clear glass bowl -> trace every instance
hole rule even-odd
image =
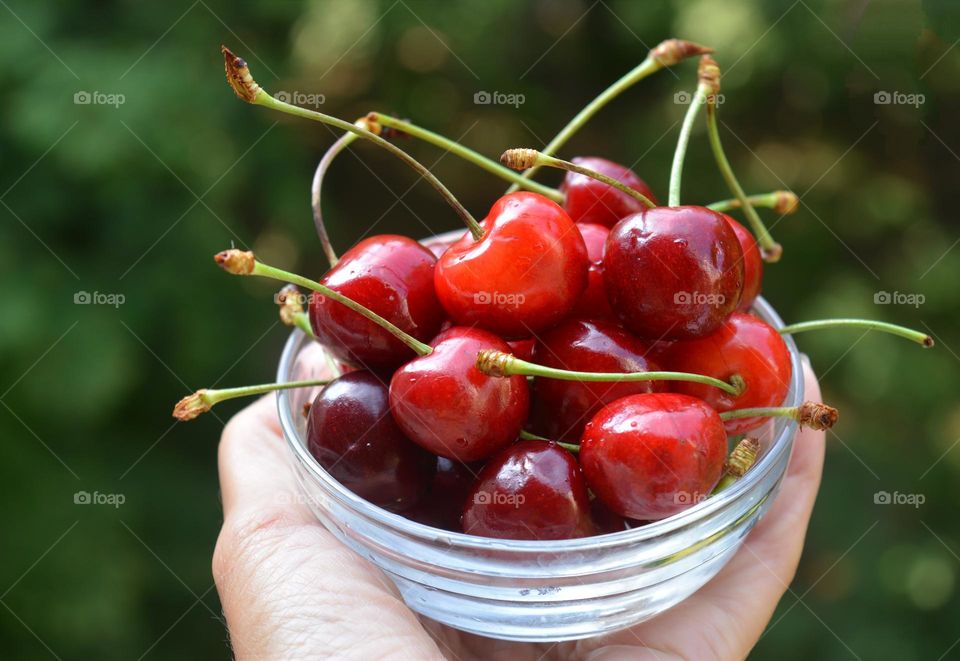
[[[773,501],[789,461],[797,424],[780,418],[758,431],[763,452],[754,467],[732,487],[672,517],[631,530],[583,539],[556,541],[522,541],[489,539],[435,529],[381,509],[344,488],[316,462],[307,449],[303,406],[315,397],[316,389],[299,389],[279,393],[279,415],[303,495],[321,523],[346,545],[381,569],[396,585],[408,605],[415,611],[457,629],[498,639],[545,642],[584,638],[627,627],[659,614],[695,592],[723,567]],[[279,365],[278,382],[317,377],[327,354],[297,329],[288,340]],[[794,371],[784,406],[800,405],[803,397],[802,369],[795,343],[786,336]],[[778,329],[783,323],[766,301],[759,298],[753,311]]]

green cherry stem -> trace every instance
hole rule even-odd
[[[332,246],[324,221],[321,206],[321,194],[323,182],[326,174],[335,158],[353,142],[359,137],[353,133],[344,133],[324,154],[317,166],[311,186],[311,205],[315,227],[325,254],[331,267],[335,266],[338,261],[338,257]]]
[[[679,136],[672,164],[669,186],[668,206],[674,207],[680,205],[680,196],[682,172],[685,158],[694,121],[699,111],[700,107],[704,104],[709,88],[701,82],[697,88],[685,115]]]
[[[630,87],[654,73],[664,68],[675,65],[684,59],[700,54],[711,52],[713,50],[688,41],[676,39],[668,39],[652,49],[642,62],[607,88],[582,109],[551,141],[542,151],[546,155],[554,154],[584,125],[600,110]],[[523,178],[528,179],[534,175],[538,168],[534,167],[523,173]],[[507,192],[513,192],[519,188],[515,183]]]
[[[431,354],[433,349],[428,345],[421,342],[379,315],[349,298],[322,284],[299,275],[258,262],[252,252],[231,249],[217,253],[214,257],[217,264],[227,272],[236,275],[254,275],[304,287],[321,294],[343,305],[385,329],[420,356]]]
[[[377,125],[382,125],[432,144],[449,152],[503,179],[530,191],[538,193],[560,204],[564,201],[564,196],[559,190],[528,179],[476,151],[446,137],[403,120],[378,112],[370,112],[367,117],[371,130],[378,134],[382,135],[377,129]]]
[[[782,334],[792,334],[814,330],[841,328],[855,328],[879,331],[908,339],[919,344],[925,348],[930,348],[934,346],[934,340],[930,335],[899,325],[875,320],[844,318],[816,320],[787,325],[778,330]]]
[[[519,437],[524,440],[534,440],[554,443],[559,446],[575,454],[578,454],[580,450],[580,446],[578,444],[574,444],[557,441],[541,436],[532,433],[525,430],[520,430]]]
[[[754,208],[768,208],[781,215],[791,215],[798,209],[799,199],[792,191],[779,190],[763,194],[751,195],[746,198]],[[724,213],[742,208],[740,200],[733,198],[715,202],[707,205],[709,209]]]
[[[483,229],[476,220],[447,188],[423,165],[403,150],[365,128],[326,114],[296,106],[276,99],[267,92],[253,79],[246,61],[236,56],[226,47],[222,45],[227,80],[238,97],[251,104],[263,106],[295,116],[321,122],[375,143],[399,158],[435,188],[460,217],[478,241],[483,235]]]
[[[330,380],[306,380],[281,383],[274,383],[223,389],[201,389],[179,401],[174,408],[173,417],[181,421],[191,420],[206,412],[210,411],[215,405],[223,401],[243,397],[290,389],[326,385]]]
[[[608,176],[565,160],[544,154],[534,149],[520,148],[506,150],[500,157],[500,162],[507,167],[517,170],[525,170],[540,166],[550,167],[580,174],[604,183],[638,200],[648,208],[652,208],[656,205],[648,198],[638,191]]]
[[[810,427],[814,429],[823,430],[831,428],[839,418],[839,412],[834,408],[821,403],[811,402],[805,402],[799,407],[762,407],[737,409],[720,413],[719,417],[723,420],[758,417],[783,417],[797,421],[801,426]]]
[[[495,350],[483,350],[478,353],[476,365],[481,372],[490,376],[503,377],[518,375],[586,382],[631,382],[660,380],[694,382],[716,387],[736,397],[742,393],[745,385],[741,377],[735,374],[730,383],[709,376],[682,372],[660,371],[617,373],[619,372],[580,372],[548,367],[523,360],[507,353]]]
[[[710,495],[714,495],[730,487],[748,471],[755,464],[760,448],[759,441],[755,438],[747,437],[740,441],[731,452],[725,464],[723,473],[720,480]]]

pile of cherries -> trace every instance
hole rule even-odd
[[[434,527],[481,536],[515,539],[568,539],[618,531],[671,516],[709,496],[725,474],[729,444],[778,415],[825,428],[835,421],[837,412],[823,405],[782,408],[792,376],[791,358],[781,332],[750,312],[762,286],[763,259],[755,235],[727,214],[704,206],[657,205],[653,191],[630,169],[600,157],[575,158],[555,198],[523,189],[497,198],[482,222],[465,216],[470,231],[453,240],[419,241],[400,235],[370,236],[351,248],[317,282],[259,263],[251,252],[226,250],[215,257],[228,272],[276,278],[313,290],[307,310],[298,309],[292,289],[284,289],[282,316],[314,336],[338,361],[342,374],[325,384],[305,413],[308,448],[319,464],[348,489],[380,507]],[[245,62],[225,50],[228,78],[241,99],[305,116],[310,113],[270,98],[251,78]],[[179,403],[176,416],[188,420],[226,397],[203,390]],[[352,133],[368,139],[387,133],[369,118]],[[311,384],[295,383],[242,389],[244,394]]]

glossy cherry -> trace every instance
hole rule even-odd
[[[485,234],[477,241],[469,234],[450,247],[438,260],[435,277],[436,292],[444,308],[457,324],[484,328],[509,339],[528,337],[562,319],[571,310],[586,287],[589,262],[583,239],[566,212],[549,199],[535,193],[518,192],[503,196],[494,204],[482,225]]]
[[[508,343],[511,349],[511,353],[518,358],[525,360],[531,360],[534,354],[534,350],[536,342],[536,338],[527,338],[525,339],[508,341]]]
[[[529,395],[526,379],[520,376],[501,378],[486,376],[475,367],[477,355],[483,348],[509,352],[510,346],[498,337],[480,329],[456,327],[439,334],[432,342],[433,352],[408,362],[395,372],[390,383],[390,405],[395,419],[409,438],[434,454],[463,462],[471,462],[487,458],[515,440],[528,413]]]
[[[565,195],[564,206],[571,218],[577,223],[593,223],[611,227],[625,216],[642,211],[646,208],[641,202],[627,194],[595,179],[573,172],[567,172],[560,189]],[[600,157],[577,157],[571,160],[574,164],[587,168],[616,180],[636,190],[655,203],[655,198],[648,185],[630,169],[614,162]]]
[[[429,486],[435,467],[436,459],[405,437],[390,414],[388,389],[378,376],[363,369],[343,375],[332,381],[318,394],[309,410],[307,426],[308,449],[322,466],[344,486],[372,503],[391,511],[403,511],[415,505]]]
[[[367,238],[346,252],[320,282],[380,315],[420,341],[429,341],[438,331],[445,316],[434,291],[434,267],[436,259],[430,250],[410,238],[397,235],[381,235]],[[309,314],[311,326],[318,339],[339,358],[371,369],[392,368],[415,356],[414,352],[384,329],[341,304],[319,295],[311,296]]]
[[[580,461],[590,489],[615,513],[632,519],[658,520],[679,512],[707,497],[721,476],[726,456],[727,436],[719,415],[704,401],[683,394],[655,393],[628,396],[607,405],[587,425],[581,445]]]
[[[647,348],[646,344],[614,324],[601,321],[572,319],[563,322],[540,337],[535,348],[533,362],[541,365],[575,371],[617,372],[658,371],[660,367],[646,358]],[[574,443],[578,442],[587,423],[604,405],[628,395],[666,390],[662,382],[650,381],[628,382],[593,382],[571,381],[536,377],[531,390],[531,416],[532,426],[536,433],[552,439]]]
[[[726,214],[721,214],[728,222],[733,229],[740,243],[743,255],[743,267],[744,275],[743,288],[737,309],[741,311],[748,311],[761,291],[763,271],[763,262],[757,241],[752,233],[741,224]]]
[[[422,244],[427,248],[438,258],[451,246],[462,238],[465,234],[456,234],[454,232],[452,236],[432,237],[423,241]]]
[[[609,304],[607,297],[603,279],[603,258],[606,240],[610,231],[608,227],[596,224],[578,223],[578,227],[584,240],[590,264],[588,271],[588,284],[570,315],[587,318],[614,320],[615,316]]]
[[[762,320],[746,313],[734,312],[717,330],[701,338],[676,342],[666,355],[666,369],[690,371],[727,380],[735,374],[741,375],[746,387],[741,395],[733,396],[718,389],[694,383],[672,382],[669,389],[703,399],[718,412],[744,408],[780,406],[786,397],[792,373],[792,365],[788,348],[779,332]],[[744,433],[763,424],[764,418],[730,419],[724,423],[730,435]]]
[[[462,531],[460,521],[464,506],[482,468],[481,464],[466,464],[442,457],[436,457],[436,472],[425,495],[414,509],[404,513],[407,517],[430,526],[456,532]]]
[[[704,207],[681,206],[677,207],[657,207],[622,219],[611,231],[606,243],[604,259],[604,281],[611,306],[627,329],[642,337],[653,340],[674,339],[702,336],[714,330],[738,306],[743,286],[743,253],[736,233],[722,215]]]
[[[590,504],[591,516],[598,534],[608,534],[618,532],[629,529],[628,521],[611,510],[597,498],[593,498]]]
[[[538,540],[557,540],[589,536],[595,532],[591,518],[588,492],[578,462],[570,452],[551,442],[533,440],[519,442],[505,449],[486,464],[465,504],[462,519],[463,531],[468,534],[505,539]]]

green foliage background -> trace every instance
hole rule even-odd
[[[932,352],[886,337],[839,331],[799,338],[824,380],[826,399],[842,408],[799,575],[754,654],[757,659],[933,658],[958,655],[960,536],[956,514],[960,468],[960,330],[957,326],[960,227],[956,220],[960,20],[954,3],[721,0],[554,2],[378,0],[232,3],[210,0],[164,3],[3,0],[0,12],[0,486],[6,528],[0,539],[0,637],[4,658],[222,658],[230,656],[208,565],[220,522],[215,443],[233,404],[188,425],[172,425],[171,404],[195,388],[270,380],[286,331],[277,324],[271,285],[228,278],[214,267],[209,256],[231,243],[254,248],[266,260],[319,277],[324,263],[310,220],[307,191],[314,164],[334,136],[323,127],[243,105],[225,86],[218,46],[224,42],[245,55],[265,88],[325,94],[323,110],[349,119],[375,108],[413,119],[493,156],[509,146],[539,146],[597,92],[640,60],[660,39],[676,35],[713,45],[722,66],[724,139],[735,168],[753,193],[787,186],[804,196],[801,211],[775,225],[786,256],[766,272],[765,291],[788,321],[842,315],[877,317],[929,329],[940,342]],[[457,219],[432,191],[389,156],[359,144],[332,171],[325,207],[341,250],[368,232],[427,234],[457,227]],[[664,198],[671,152],[684,106],[673,103],[674,92],[694,89],[695,65],[687,63],[628,92],[577,136],[563,154],[601,154],[631,164]],[[423,144],[405,145],[433,169],[475,214],[483,214],[504,184]],[[693,203],[727,197],[700,127],[687,160],[684,198]],[[521,107],[475,105],[472,96],[482,90],[526,95]],[[879,490],[924,494],[922,507],[874,505]],[[125,496],[119,508],[73,504],[80,490]],[[922,105],[876,105],[878,90],[925,95]],[[922,306],[873,304],[879,291],[924,295]],[[73,304],[79,291],[124,295],[121,306]],[[124,95],[120,106],[74,104],[77,91]]]

